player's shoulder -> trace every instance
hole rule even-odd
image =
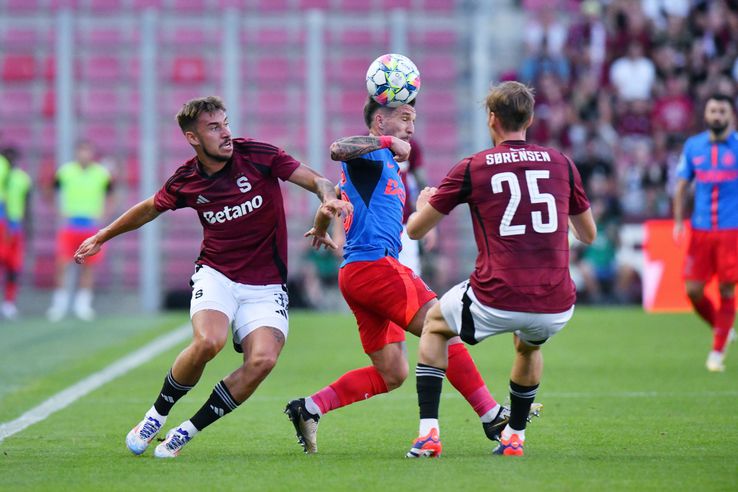
[[[710,140],[710,136],[709,131],[705,131],[694,135],[688,138],[685,142],[684,146],[685,150],[689,148],[702,147],[709,145]]]
[[[731,147],[735,148],[738,148],[738,131],[732,131],[728,137],[728,143]]]
[[[234,153],[248,155],[257,155],[261,154],[272,155],[280,153],[282,149],[270,143],[250,138],[232,138]]]
[[[196,158],[194,157],[187,161],[176,169],[165,184],[165,188],[169,191],[180,188],[182,183],[198,176]]]

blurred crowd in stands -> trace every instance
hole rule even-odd
[[[592,247],[578,251],[574,259],[581,289],[580,300],[587,302],[638,302],[640,292],[633,266],[617,259],[621,225],[650,219],[671,217],[670,195],[674,173],[684,139],[703,130],[702,111],[707,95],[718,92],[735,97],[738,74],[738,0],[522,0],[521,4],[526,12],[525,57],[516,71],[504,75],[527,83],[536,88],[536,121],[529,132],[530,141],[560,148],[573,157],[583,177],[598,222],[599,238]]]

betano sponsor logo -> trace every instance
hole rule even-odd
[[[207,211],[202,214],[204,219],[210,224],[223,223],[239,218],[248,214],[261,207],[263,203],[263,199],[261,195],[257,195],[249,200],[245,201],[239,205],[233,206],[226,205],[222,210],[216,211]]]

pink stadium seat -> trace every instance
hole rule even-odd
[[[413,5],[413,0],[377,0],[380,6],[383,10],[398,9],[410,9]],[[446,0],[451,1],[453,0]]]
[[[326,73],[326,77],[332,81],[340,82],[344,86],[351,88],[365,87],[365,75],[367,70],[373,59],[364,55],[360,56],[345,57],[336,62],[341,69]]]
[[[4,125],[2,131],[2,139],[3,145],[7,145],[16,146],[23,149],[30,144],[34,144],[35,138],[33,127],[31,124],[26,124],[20,121],[16,121],[11,125]]]
[[[254,5],[256,10],[262,12],[285,11],[290,10],[290,0],[255,0]]]
[[[215,45],[220,41],[219,32],[212,30],[191,27],[185,28],[180,27],[162,32],[161,39],[166,43],[172,45],[177,48],[184,47],[201,47],[207,45]]]
[[[199,57],[191,56],[179,56],[174,59],[172,69],[172,80],[176,83],[186,84],[203,82],[205,80],[206,74],[205,60]]]
[[[137,11],[149,8],[156,9],[161,9],[164,3],[164,0],[133,0],[133,8]]]
[[[39,147],[42,153],[54,154],[56,147],[56,125],[52,122],[47,122],[42,125],[41,130],[40,136],[37,142],[35,142]]]
[[[339,0],[339,5],[341,10],[353,12],[366,12],[370,11],[374,7],[374,3],[370,0]]]
[[[96,13],[114,13],[119,12],[123,9],[124,5],[123,0],[88,0],[88,4],[87,6],[90,11]]]
[[[207,11],[209,7],[208,4],[208,0],[170,0],[170,5],[171,9],[178,13],[198,13]]]
[[[450,55],[428,55],[420,58],[415,61],[419,68],[421,75],[421,79],[428,81],[432,80],[436,82],[441,81],[453,81],[457,76],[457,57]]]
[[[458,36],[455,31],[441,30],[432,31],[411,31],[409,35],[410,46],[415,48],[433,52],[444,51],[448,53],[455,52],[458,48]]]
[[[5,49],[21,47],[31,47],[41,40],[39,33],[36,29],[28,28],[19,28],[9,27],[2,31],[2,37],[0,38],[0,42]]]
[[[119,115],[126,103],[122,101],[118,91],[111,89],[91,89],[80,95],[80,111],[83,117],[98,119],[114,119],[119,118]]]
[[[36,61],[33,55],[17,55],[9,54],[4,57],[2,63],[2,79],[9,82],[21,82],[33,80],[36,76]]]
[[[94,143],[97,149],[103,154],[108,154],[120,149],[120,143],[118,136],[117,127],[113,124],[106,124],[96,123],[80,128],[80,135]]]
[[[274,56],[272,57],[265,57],[258,61],[253,65],[249,64],[244,66],[244,76],[248,78],[254,77],[258,84],[266,86],[285,85],[297,76],[294,69],[296,63],[288,58],[282,57]]]
[[[455,10],[457,1],[451,0],[421,0],[422,8],[425,11],[444,12],[451,13]]]
[[[123,46],[131,44],[137,41],[136,32],[132,30],[116,28],[94,28],[80,31],[80,39],[83,45],[87,45],[91,48],[101,48],[107,50],[111,48],[119,48]]]
[[[459,130],[457,125],[443,122],[442,123],[434,124],[427,127],[426,140],[429,143],[424,146],[424,149],[431,148],[431,142],[433,148],[436,148],[446,150],[455,150],[459,143]]]
[[[346,47],[358,49],[367,49],[385,52],[389,44],[389,34],[384,30],[380,30],[365,28],[357,28],[355,29],[348,29],[336,30],[329,33],[328,38],[329,42],[333,44],[337,44],[342,47]],[[367,67],[376,56],[372,56],[373,52],[365,52],[364,55],[367,60]]]
[[[18,13],[35,12],[39,10],[41,4],[40,0],[5,0],[5,8],[8,12],[13,13]]]
[[[56,112],[56,99],[55,90],[49,89],[45,92],[44,92],[42,104],[41,111],[44,117],[49,118],[53,118]]]
[[[52,10],[67,9],[71,9],[76,10],[79,6],[81,0],[49,0],[49,6]]]
[[[163,99],[159,107],[160,112],[163,116],[173,118],[186,102],[191,99],[203,96],[203,92],[199,88],[193,87],[189,87],[187,88],[173,88],[166,91],[163,95]]]
[[[30,89],[26,88],[9,89],[0,87],[0,118],[9,118],[5,121],[14,121],[19,118],[25,118],[27,114],[29,118],[35,113],[37,109],[34,103],[34,94]]]
[[[82,60],[82,71],[83,79],[91,82],[118,81],[122,79],[125,75],[125,71],[122,69],[119,58],[112,56],[104,55],[102,56],[91,56]]]
[[[331,0],[298,0],[298,7],[303,10],[312,9],[319,9],[326,10],[331,8],[332,4]]]

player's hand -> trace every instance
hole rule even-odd
[[[673,229],[673,239],[676,244],[681,244],[684,236],[684,226],[683,221],[675,221]]]
[[[392,144],[390,148],[394,155],[397,162],[403,162],[408,160],[410,155],[411,147],[410,143],[400,139],[396,137],[392,137]]]
[[[438,191],[436,187],[425,187],[420,193],[416,201],[416,210],[421,211],[426,205],[432,196]]]
[[[101,249],[103,242],[99,241],[97,233],[96,235],[90,237],[83,241],[82,243],[76,251],[74,255],[74,259],[76,263],[80,264],[84,263],[86,258],[94,255],[98,253]]]
[[[337,246],[328,233],[324,231],[319,231],[314,227],[307,231],[304,235],[304,237],[311,237],[311,245],[315,250],[320,250],[321,246],[327,250],[329,249],[336,250]]]
[[[336,216],[340,215],[345,216],[350,215],[353,211],[353,206],[350,202],[335,198],[327,201],[321,207],[321,213],[329,214],[332,216]]]

